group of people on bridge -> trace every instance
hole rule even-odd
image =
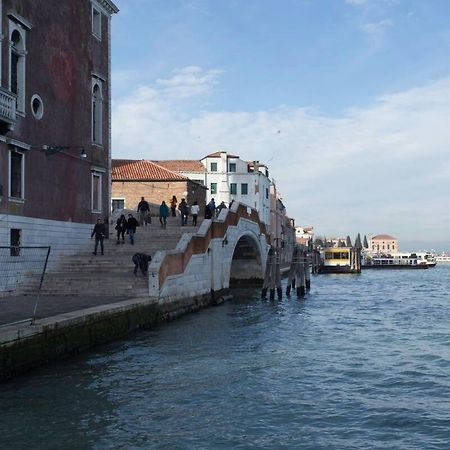
[[[138,226],[147,226],[151,224],[151,212],[149,203],[141,196],[141,200],[138,204],[137,209],[138,221],[130,212],[127,217],[123,214],[117,219],[115,227],[117,239],[116,244],[125,244],[125,233],[129,236],[130,243],[134,246],[134,237]],[[192,216],[192,226],[197,226],[198,217],[200,213],[200,207],[197,201],[194,201],[192,205],[188,205],[185,198],[182,198],[179,204],[176,196],[174,194],[170,202],[170,209],[164,200],[159,207],[159,219],[161,228],[165,229],[167,225],[167,220],[168,216],[177,217],[177,208],[181,218],[181,226],[187,226],[189,214]],[[100,217],[92,230],[91,238],[95,237],[95,246],[93,254],[97,255],[99,245],[102,256],[104,253],[103,241],[106,236],[107,230],[103,221]],[[228,208],[223,201],[217,206],[213,197],[206,205],[204,211],[204,219],[211,219],[218,216],[222,209]]]

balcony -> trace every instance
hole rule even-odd
[[[0,87],[0,125],[7,125],[8,130],[13,130],[16,122],[16,95],[11,92]]]

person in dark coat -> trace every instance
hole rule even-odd
[[[217,215],[219,215],[222,210],[223,209],[227,209],[227,207],[224,201],[223,200],[217,208]]]
[[[124,236],[127,229],[127,221],[126,216],[122,214],[119,219],[117,219],[116,225],[115,229],[117,230],[117,240],[116,245],[120,244],[120,237],[122,237],[122,244],[126,243],[125,242],[125,238]]]
[[[97,255],[98,245],[100,242],[101,254],[103,256],[104,252],[103,240],[106,234],[106,227],[101,218],[98,218],[91,235],[91,240],[95,235],[95,248],[93,254]]]
[[[209,203],[209,207],[211,212],[211,217],[215,217],[216,209],[215,201],[213,197]]]
[[[176,217],[176,209],[178,201],[177,202],[177,198],[174,194],[170,202],[171,215],[172,217]]]
[[[145,226],[149,223],[151,223],[150,214],[150,208],[149,204],[145,199],[144,197],[141,197],[141,200],[138,205],[137,211],[139,214],[139,223],[141,226],[145,225]]]
[[[169,209],[164,200],[162,202],[159,208],[159,213],[160,219],[159,217],[160,223],[162,228],[166,229],[167,222],[167,218],[169,214]]]
[[[128,215],[127,226],[127,234],[129,235],[131,244],[134,245],[134,234],[136,233],[136,229],[139,224],[137,220],[130,214]]]
[[[211,210],[209,205],[208,203],[205,207],[204,214],[205,219],[211,219],[212,217],[212,215]]]
[[[140,269],[143,276],[146,276],[148,272],[148,265],[151,260],[151,256],[143,253],[135,253],[137,254],[133,255],[132,260],[135,266],[133,271],[135,276],[137,276],[138,269]]]
[[[180,209],[181,217],[181,225],[183,226],[187,225],[187,223],[189,212],[189,208],[184,198],[183,198],[180,203],[178,207],[179,211]]]

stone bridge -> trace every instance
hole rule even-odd
[[[234,202],[229,209],[223,209],[217,219],[211,220],[204,220],[196,234],[184,234],[173,251],[157,251],[149,267],[149,295],[161,302],[169,302],[189,298],[203,296],[225,291],[230,287],[244,285],[253,285],[262,283],[270,241],[268,232],[265,225],[260,221],[257,211],[240,203]]]

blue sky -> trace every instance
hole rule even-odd
[[[450,166],[448,157],[450,141],[450,2],[445,0],[148,0],[115,0],[121,11],[113,19],[112,37],[113,123],[113,157],[148,158],[199,158],[220,148],[238,154],[244,159],[258,159],[269,164],[289,212],[299,224],[312,225],[321,234],[390,233],[405,241],[448,241],[450,218]]]

